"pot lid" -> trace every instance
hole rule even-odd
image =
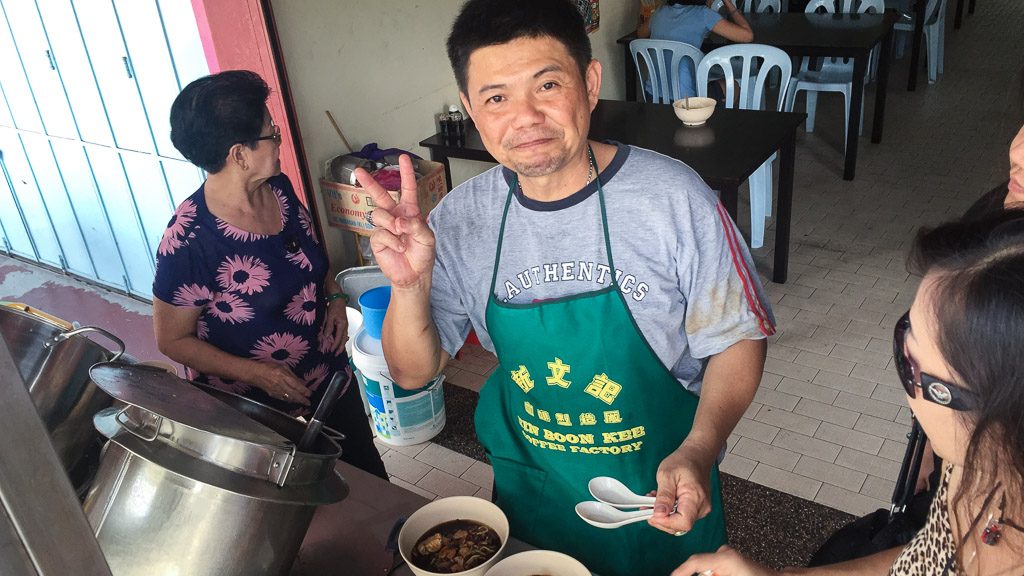
[[[157,367],[107,362],[94,365],[90,370],[90,376],[99,388],[117,400],[141,408],[162,418],[206,433],[250,443],[287,449],[293,445],[287,439],[273,430],[255,421],[186,381]]]
[[[320,449],[314,452],[298,452],[292,436],[300,436],[305,427],[289,416],[247,399],[222,393],[245,402],[243,409],[202,390],[200,386],[181,379],[159,368],[113,362],[95,364],[90,370],[90,377],[100,389],[129,406],[113,409],[112,422],[101,425],[97,415],[93,422],[100,432],[143,458],[159,458],[161,466],[185,458],[197,463],[211,464],[233,476],[243,476],[285,487],[295,487],[323,482],[331,475],[340,447],[331,437],[321,438]],[[298,433],[279,432],[298,425]]]

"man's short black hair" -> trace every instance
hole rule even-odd
[[[530,38],[551,37],[561,42],[579,67],[581,76],[585,76],[586,70],[592,59],[592,49],[583,18],[574,0],[469,0],[463,4],[447,40],[447,51],[460,91],[466,95],[469,58],[473,52],[480,48],[507,43],[520,38]]]
[[[245,70],[232,70],[202,77],[188,84],[176,98],[171,106],[170,119],[172,143],[185,158],[208,173],[215,173],[223,169],[230,147],[239,143],[247,143],[251,146],[262,130],[269,87],[257,73]]]

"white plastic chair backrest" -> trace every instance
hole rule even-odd
[[[862,14],[866,13],[881,14],[885,11],[884,0],[810,0],[805,9],[805,13],[857,13]],[[853,67],[853,62],[845,58],[828,57],[822,60],[821,71],[831,71],[837,73],[852,73]],[[810,58],[802,58],[800,73],[808,72]]]
[[[742,0],[741,2],[737,2],[736,6],[745,13],[750,13],[754,12],[759,13],[777,13],[781,12],[781,0]]]
[[[867,13],[878,14],[884,13],[885,9],[884,0],[854,0],[844,7],[844,12],[863,14]]]
[[[861,14],[870,12],[880,14],[885,11],[884,0],[811,0],[807,5],[805,9],[805,13],[811,13],[823,11],[827,13],[857,13]]]
[[[758,13],[772,13],[779,14],[782,10],[780,0],[759,0],[754,11]],[[751,1],[752,4],[754,0]]]
[[[759,109],[764,98],[764,91],[769,74],[776,66],[780,71],[779,92],[777,105],[772,108],[781,112],[785,101],[785,93],[788,88],[792,74],[792,65],[790,57],[779,48],[760,44],[735,44],[721,47],[710,52],[704,57],[697,68],[697,88],[699,96],[706,97],[708,82],[711,70],[716,67],[721,69],[725,84],[726,108],[732,108],[737,100],[735,96],[735,87],[737,80],[740,84],[739,107],[745,109]],[[741,59],[738,79],[734,71],[732,63],[733,59]],[[760,65],[755,76],[751,76],[755,60],[759,61]]]
[[[654,103],[671,103],[683,97],[678,79],[682,58],[690,58],[694,71],[704,55],[698,48],[686,43],[665,40],[635,39],[629,45],[635,65],[641,76],[650,86]],[[641,89],[641,101],[646,101],[646,96]],[[644,66],[639,65],[642,59]]]

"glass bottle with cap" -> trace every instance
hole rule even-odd
[[[462,142],[465,137],[465,130],[464,117],[456,105],[451,105],[449,108],[449,130],[452,140],[458,142]]]

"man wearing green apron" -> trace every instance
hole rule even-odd
[[[462,8],[447,43],[463,104],[488,151],[502,164],[456,187],[430,214],[429,224],[419,212],[411,163],[402,158],[402,198],[396,203],[362,170],[356,175],[373,196],[371,247],[393,287],[384,326],[383,345],[392,376],[402,387],[419,387],[441,371],[472,329],[500,363],[481,391],[474,423],[494,470],[496,501],[509,518],[512,535],[536,546],[569,553],[603,576],[666,575],[693,553],[716,550],[726,539],[716,462],[728,436],[751,401],[763,369],[766,336],[773,332],[773,320],[742,238],[716,198],[695,173],[679,161],[624,144],[588,141],[589,118],[601,86],[601,65],[593,59],[582,20],[573,3],[562,0],[470,0]],[[613,476],[637,493],[657,492],[655,511],[650,521],[605,531],[584,523],[574,512],[576,503],[592,499],[586,483],[595,476]]]

